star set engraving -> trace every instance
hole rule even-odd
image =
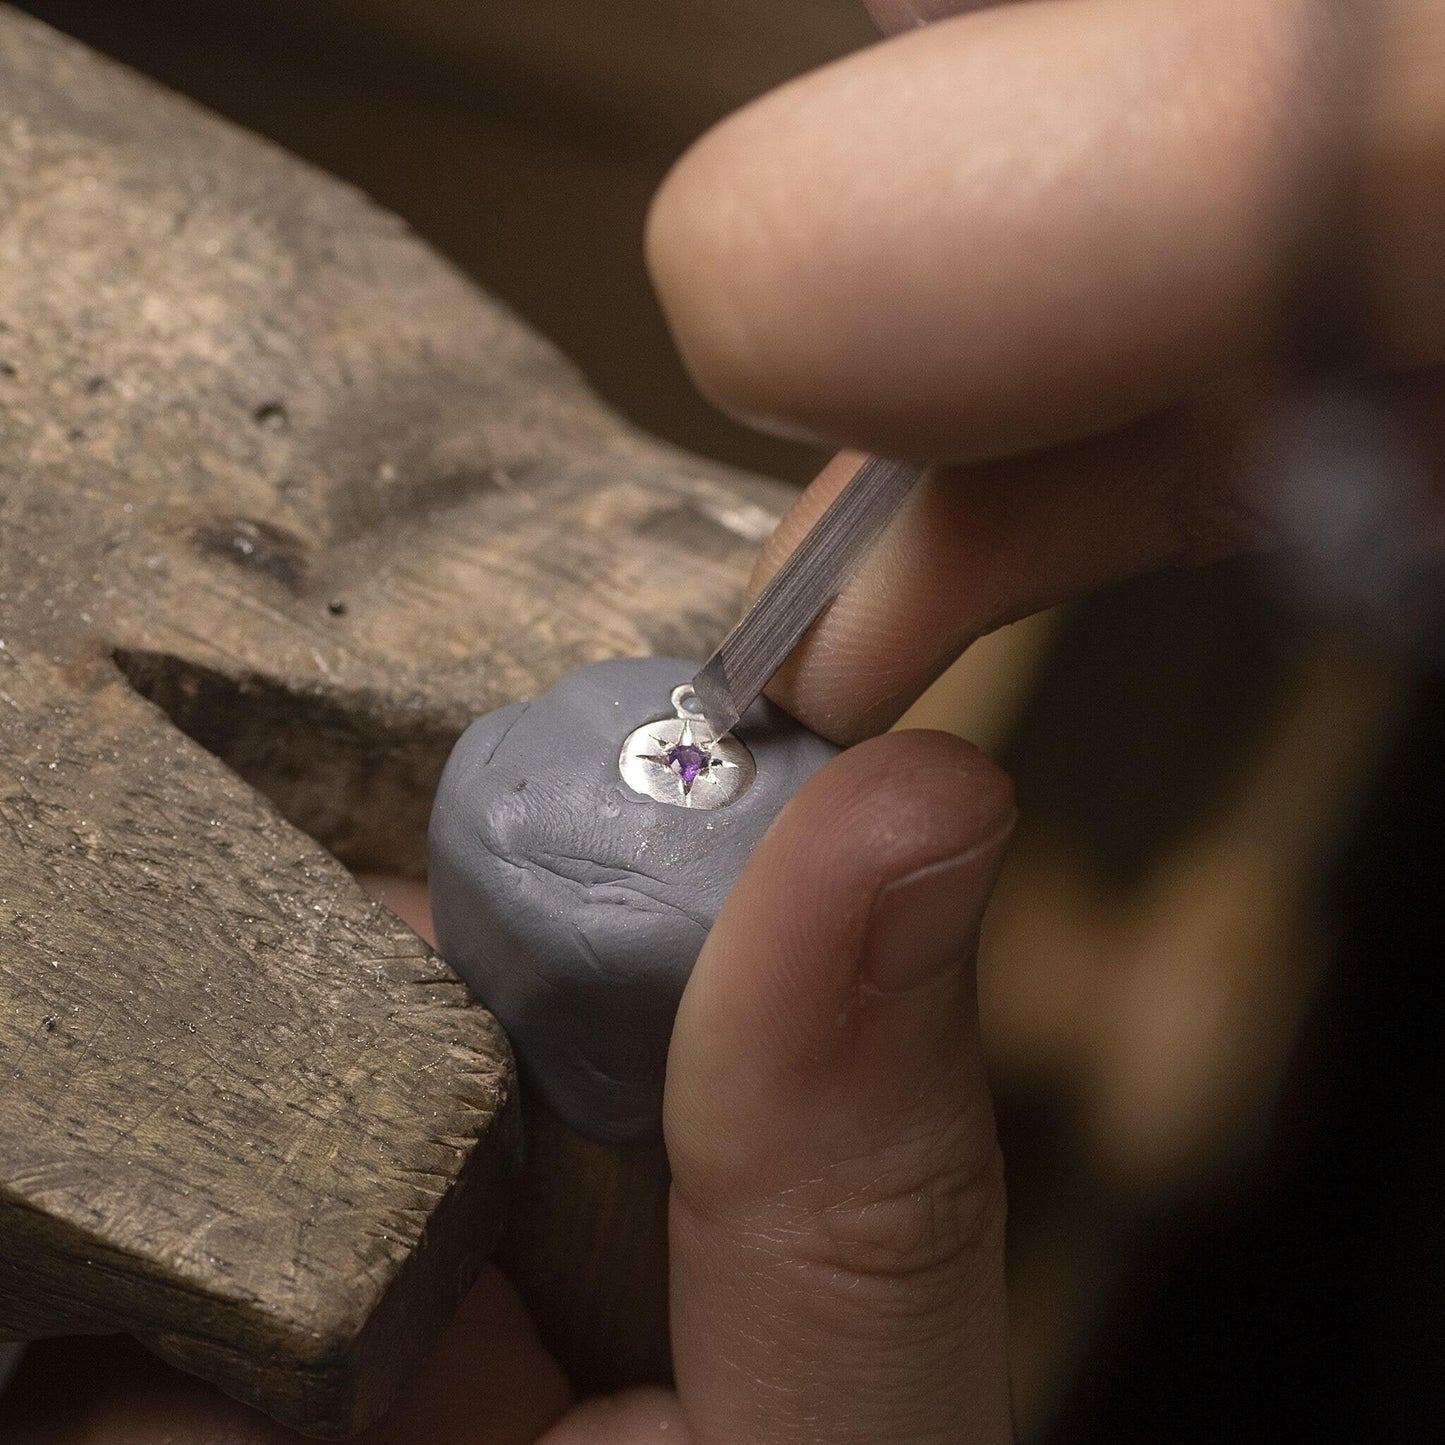
[[[699,743],[698,736],[690,719],[684,719],[679,739],[670,746],[667,738],[657,736],[654,740],[662,751],[641,755],[643,760],[671,771],[676,777],[684,799],[689,799],[693,788],[700,780],[705,784],[721,782],[715,775],[720,770],[737,768],[738,764],[722,756],[715,756]]]
[[[748,790],[755,776],[755,765],[750,751],[734,735],[716,737],[708,726],[689,685],[674,689],[671,698],[676,716],[653,721],[633,731],[624,742],[618,764],[624,782],[636,792],[655,801],[691,808],[712,809],[728,805]]]

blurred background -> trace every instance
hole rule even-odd
[[[1298,605],[1284,579],[1259,564],[1144,580],[984,639],[909,719],[953,727],[1003,759],[1018,779],[1024,826],[987,928],[980,975],[1011,1188],[1014,1351],[1022,1437],[1042,1445],[1148,1441],[1429,1440],[1445,1438],[1445,1106],[1439,1062],[1445,999],[1438,917],[1445,869],[1445,687],[1432,671]],[[715,119],[780,81],[872,41],[856,0],[247,0],[24,0],[21,7],[364,188],[568,353],[614,406],[650,431],[702,453],[801,483],[822,458],[732,425],[698,399],[679,368],[641,266],[640,231],[648,199],[670,162]]]

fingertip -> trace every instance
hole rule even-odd
[[[651,202],[644,227],[644,254],[649,275],[681,358],[696,387],[715,405],[764,429],[811,441],[812,436],[794,420],[774,417],[778,382],[770,379],[770,350],[765,333],[774,298],[784,287],[776,272],[785,269],[789,248],[777,231],[769,201],[769,158],[774,152],[765,125],[760,132],[751,106],[707,131],[671,168]]]
[[[1008,1417],[1002,1298],[1003,1181],[978,1039],[970,957],[1014,813],[1007,775],[969,745],[948,734],[918,731],[877,738],[842,755],[800,789],[751,859],[712,932],[679,1014],[668,1078],[667,1137],[672,1166],[673,1334],[679,1389],[701,1439],[955,1439],[964,1421],[986,1424],[982,1440]]]
[[[698,389],[717,406],[754,428],[821,445],[857,445],[905,456],[913,442],[912,375],[934,306],[929,279],[913,275],[918,232],[930,229],[930,199],[913,191],[906,136],[897,155],[889,151],[889,135],[908,108],[893,86],[892,67],[875,65],[867,52],[799,77],[726,117],[697,141],[672,167],[650,207],[644,238],[648,269],[681,358]]]
[[[1015,812],[1011,777],[976,747],[953,733],[917,728],[872,738],[851,748],[805,784],[780,819],[780,833],[812,851],[820,875],[847,874],[853,883],[876,876],[881,883],[896,871],[908,871],[968,849],[999,832]]]
[[[1296,6],[1209,6],[1162,15],[1144,0],[1104,0],[1087,6],[1015,5],[957,15],[856,54],[788,84],[720,123],[679,162],[657,198],[648,229],[649,263],[681,353],[702,391],[745,421],[893,455],[964,463],[1003,457],[1102,432],[1174,403],[1203,377],[1263,355],[1277,342],[1281,263],[1294,221],[1289,185],[1305,122]]]
[[[1005,831],[1014,816],[1013,784],[1008,775],[970,743],[942,731],[910,730],[869,739],[853,747],[810,779],[778,816],[723,911],[717,950],[753,952],[760,932],[770,924],[779,949],[831,960],[846,987],[872,900],[895,879],[967,852]],[[808,993],[816,981],[785,974],[779,984]]]
[[[970,744],[948,733],[920,730],[888,734],[853,747],[810,779],[779,815],[753,855],[717,920],[684,995],[674,1031],[667,1083],[666,1123],[675,1171],[711,1175],[717,1149],[730,1147],[718,1132],[719,1088],[724,1089],[734,1121],[755,1109],[760,1126],[773,1115],[780,1095],[817,1082],[826,1056],[849,1044],[837,1023],[858,993],[863,951],[875,902],[890,885],[941,863],[1004,845],[1015,814],[1012,782],[1006,773]]]

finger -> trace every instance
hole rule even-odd
[[[536,1445],[692,1445],[691,1437],[676,1396],[670,1391],[654,1388],[638,1388],[613,1396],[588,1399],[574,1409]]]
[[[768,686],[769,696],[816,732],[847,743],[886,730],[972,641],[997,627],[1124,577],[1167,565],[1206,561],[1267,541],[1272,534],[1245,481],[1254,402],[1221,390],[1208,398],[1101,437],[1029,457],[939,472],[923,482],[842,592],[807,634]],[[764,549],[752,578],[759,591],[858,467],[859,455],[842,453],[797,501]]]
[[[909,1441],[913,1445],[1005,1440],[1010,1422],[1004,1339],[1002,1175],[977,1037],[972,958],[979,921],[1013,820],[1009,780],[970,746],[940,733],[912,732],[866,742],[813,777],[778,818],[740,878],[711,933],[682,1002],[669,1059],[665,1125],[674,1178],[671,1215],[674,1353],[678,1390],[696,1445]]]
[[[149,1445],[172,1440],[192,1445],[302,1445],[303,1437],[220,1393],[215,1387],[166,1365],[127,1339],[57,1340],[36,1345],[0,1405],[0,1437],[9,1445]],[[559,1367],[543,1349],[513,1289],[493,1268],[478,1282],[419,1375],[384,1419],[355,1440],[360,1445],[530,1445],[566,1410],[571,1394]]]
[[[957,17],[879,45],[789,85],[724,122],[682,159],[659,193],[648,225],[649,264],[684,357],[705,392],[744,417],[884,454],[958,461],[997,457],[1099,432],[1173,404],[1203,377],[1234,369],[1275,347],[1299,228],[1320,196],[1309,185],[1340,114],[1341,68],[1354,56],[1333,24],[1348,8],[1298,0],[1220,0],[1207,4],[1161,4],[1154,0],[1084,0],[1066,4],[1017,4]],[[1375,249],[1393,263],[1375,276],[1379,314],[1395,322],[1393,360],[1421,365],[1445,352],[1444,262],[1410,218],[1438,217],[1445,130],[1445,92],[1438,83],[1409,87],[1390,79],[1387,98],[1412,95],[1371,133],[1390,154],[1368,156],[1376,212],[1390,228]],[[1445,9],[1431,0],[1393,0],[1389,56],[1438,57],[1445,42]]]

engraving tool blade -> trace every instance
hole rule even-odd
[[[875,457],[867,460],[836,497],[691,682],[707,722],[718,737],[729,734],[813,622],[838,593],[886,528],[925,472],[914,465]]]

